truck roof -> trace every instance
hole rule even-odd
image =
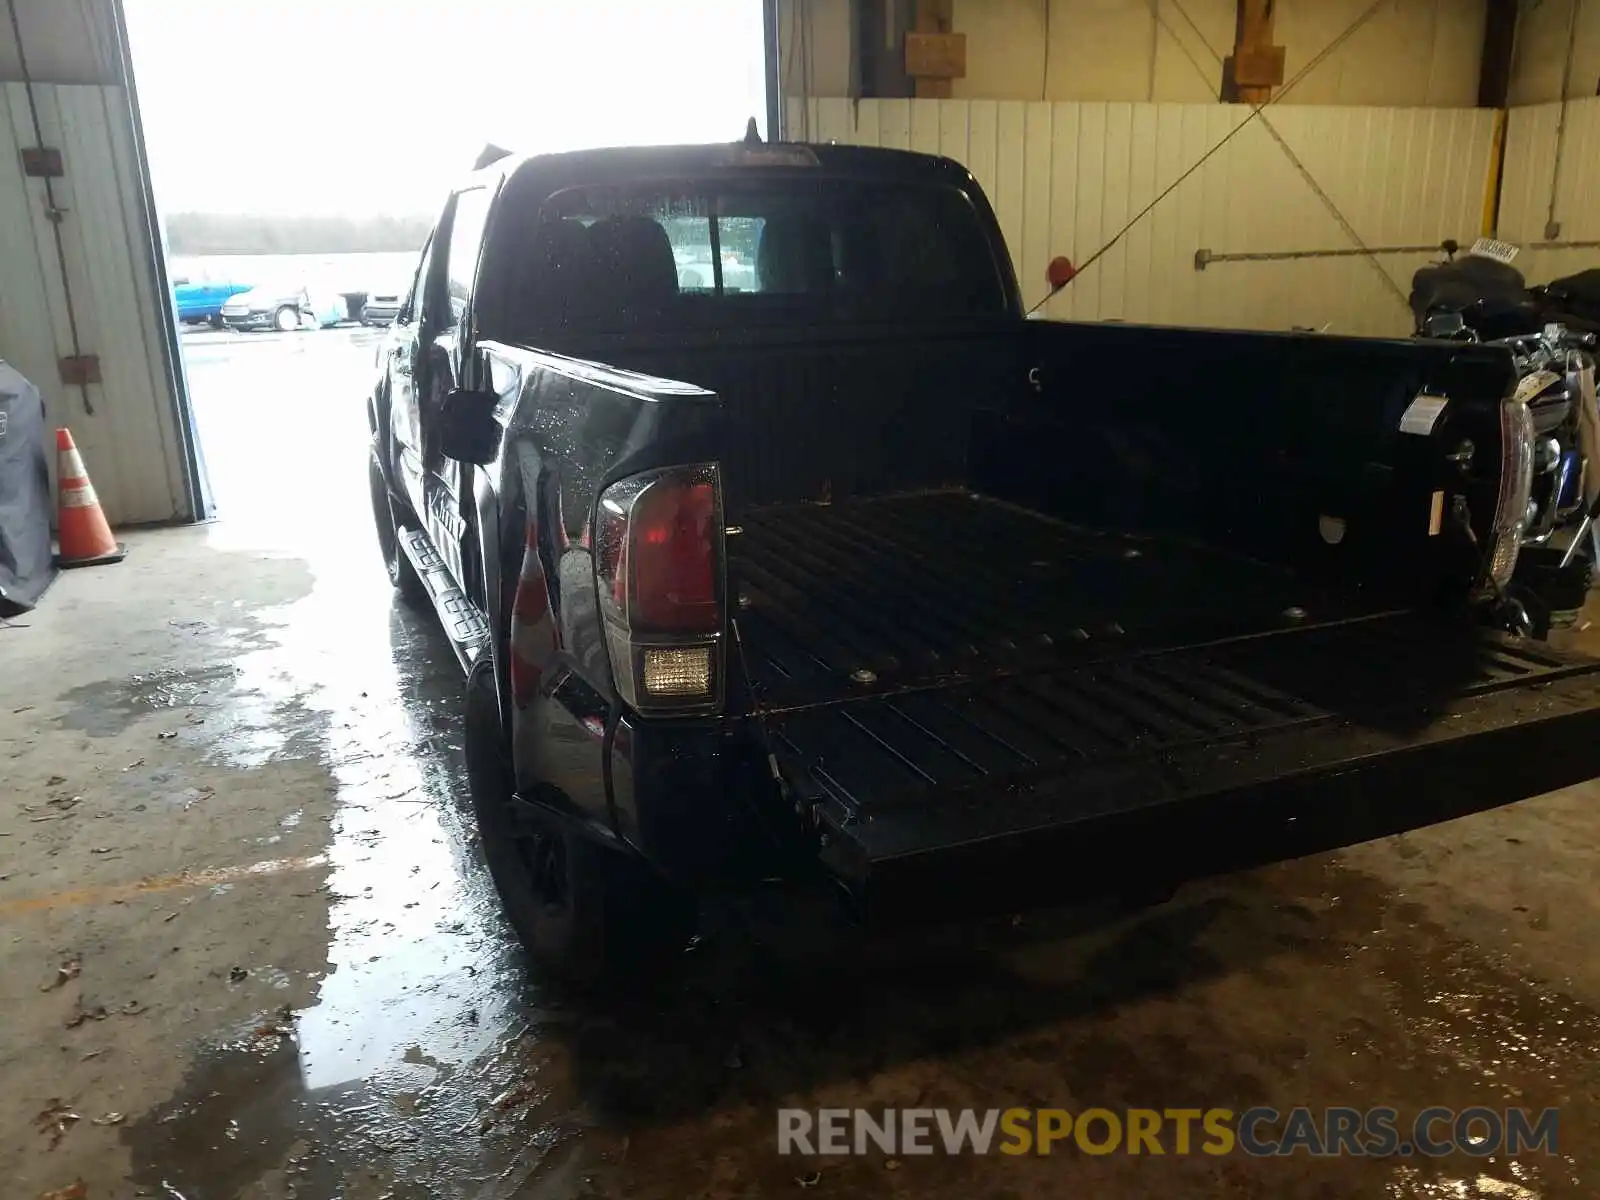
[[[530,187],[548,184],[552,190],[578,183],[608,183],[651,178],[735,176],[753,171],[813,171],[886,182],[935,183],[963,186],[973,183],[969,170],[953,160],[942,156],[875,147],[799,142],[759,143],[734,142],[698,145],[602,148],[538,155],[509,154],[474,172],[455,190],[503,178],[525,180]]]

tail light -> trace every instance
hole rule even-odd
[[[1496,586],[1503,587],[1509,584],[1516,564],[1526,520],[1531,490],[1535,433],[1531,412],[1524,401],[1512,398],[1503,402],[1500,409],[1501,441],[1501,475],[1491,538],[1489,573]]]
[[[719,471],[714,463],[652,471],[625,479],[604,490],[598,504],[593,542],[597,589],[614,679],[622,699],[642,714],[702,712],[718,710],[722,703],[724,608],[724,534]]]

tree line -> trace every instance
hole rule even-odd
[[[267,216],[185,212],[170,214],[165,221],[169,253],[185,255],[328,253],[419,251],[433,226],[433,220],[425,216]]]

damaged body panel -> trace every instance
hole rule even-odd
[[[451,199],[396,326],[373,402],[374,452],[389,491],[381,508],[447,624],[465,604],[479,633],[461,653],[493,716],[482,754],[506,764],[474,789],[485,837],[521,847],[490,864],[514,922],[537,956],[568,963],[594,887],[612,916],[761,880],[832,884],[869,920],[958,915],[1125,891],[1362,840],[1521,798],[1600,774],[1600,664],[1494,633],[1484,623],[1518,468],[1509,358],[1492,347],[1026,321],[998,226],[977,184],[956,163],[909,154],[831,146],[670,148],[500,159]],[[467,194],[487,201],[465,237],[454,224]]]

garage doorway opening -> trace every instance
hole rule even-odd
[[[302,552],[310,541],[370,537],[364,498],[365,410],[386,331],[411,286],[421,248],[445,196],[487,142],[530,153],[606,145],[735,140],[753,115],[764,132],[768,119],[766,30],[762,0],[705,0],[694,12],[609,0],[579,6],[464,0],[446,14],[373,0],[305,7],[215,4],[212,0],[122,0],[154,200],[164,240],[188,410],[211,516],[249,529],[252,542]]]

